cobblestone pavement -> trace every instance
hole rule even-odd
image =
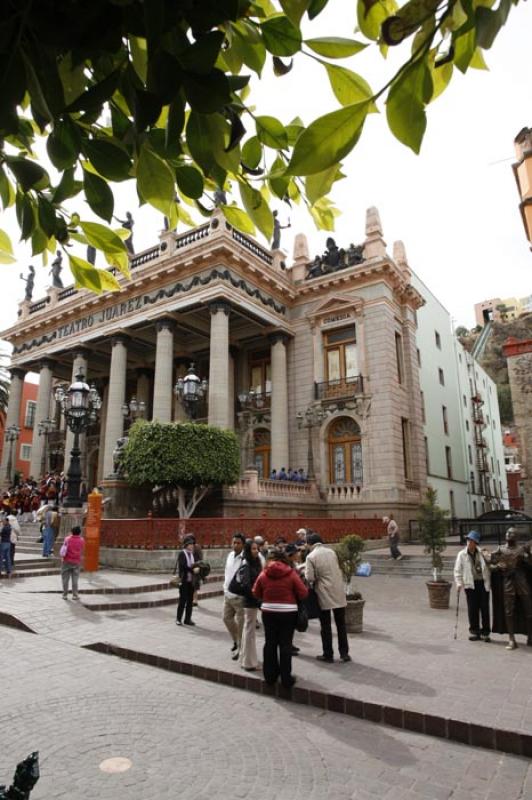
[[[0,750],[0,781],[9,779],[15,763],[35,748],[41,753],[41,776],[31,800],[158,800],[179,796],[191,800],[247,800],[367,800],[374,798],[405,800],[526,800],[532,796],[532,765],[528,760],[470,748],[345,717],[242,692],[89,652],[65,643],[0,627],[0,671],[8,677],[0,719],[2,743]],[[130,770],[115,775],[101,772],[100,762],[118,756],[132,761]]]
[[[296,637],[302,653],[293,665],[302,685],[365,700],[526,733],[532,733],[532,694],[529,689],[532,669],[532,649],[522,646],[512,653],[505,650],[503,637],[495,635],[492,643],[470,643],[467,639],[467,613],[463,604],[460,610],[458,640],[454,641],[455,606],[443,612],[429,609],[424,579],[376,575],[358,582],[366,600],[363,635],[351,637],[352,664],[325,665],[315,662],[315,656],[321,651],[317,622],[312,623],[308,633]],[[228,637],[221,621],[221,599],[205,600],[195,612],[196,629],[175,628],[175,607],[100,613],[89,611],[78,603],[63,601],[59,596],[12,589],[6,583],[0,584],[0,611],[9,612],[20,618],[36,632],[78,645],[105,642],[220,669],[239,671],[239,666],[230,659]],[[37,579],[41,585],[57,586],[58,577]],[[84,578],[81,586],[89,586]],[[259,631],[259,652],[262,645]]]

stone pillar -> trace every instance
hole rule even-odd
[[[10,370],[11,377],[8,406],[6,415],[5,426],[6,429],[13,425],[19,425],[23,387],[25,374],[25,370],[16,368]],[[5,440],[2,453],[1,470],[0,474],[2,484],[9,485],[14,469],[16,442],[13,446],[13,459],[11,475],[7,477],[6,472],[9,460],[10,451],[11,445]]]
[[[152,418],[162,423],[172,422],[172,391],[174,336],[175,321],[171,319],[164,318],[157,321],[156,326],[157,334],[156,353]]]
[[[83,349],[78,349],[73,352],[73,365],[71,379],[72,383],[81,372],[87,380],[88,368],[88,351]],[[74,435],[66,425],[64,471],[67,472],[70,464],[70,456],[74,441]],[[82,481],[86,478],[84,470],[86,463],[86,434],[82,433],[79,437],[80,457],[80,461],[82,469]]]
[[[139,368],[137,371],[136,398],[139,403],[144,401],[145,407],[145,419],[149,419],[150,415],[150,388],[151,370],[148,368]]]
[[[228,410],[229,378],[229,320],[230,306],[224,302],[217,301],[208,305],[211,315],[210,344],[209,379],[208,423],[224,429],[229,427]]]
[[[227,427],[234,431],[235,413],[235,391],[236,369],[236,361],[239,351],[237,347],[231,346],[229,348],[229,358],[228,393],[227,397],[228,403],[228,408],[227,415],[228,423]]]
[[[113,471],[113,453],[117,440],[123,436],[124,426],[124,419],[122,411],[122,406],[125,401],[127,362],[127,337],[122,335],[112,336],[111,343],[112,347],[105,434],[103,472],[106,479]]]
[[[286,346],[288,339],[287,335],[282,333],[271,334],[271,364],[272,382],[271,405],[271,460],[270,469],[280,470],[282,467],[289,468],[289,437],[288,414],[288,386]]]
[[[102,393],[102,404],[100,412],[99,441],[98,461],[97,472],[97,480],[99,486],[104,477],[104,465],[105,443],[105,434],[107,415],[109,388],[108,381],[106,380]]]
[[[42,469],[42,459],[44,448],[44,436],[39,434],[39,422],[49,418],[50,414],[51,396],[54,362],[47,360],[41,362],[39,374],[39,384],[32,440],[32,448],[30,466],[30,474],[34,479],[38,479],[41,475]]]

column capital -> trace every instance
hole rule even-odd
[[[79,357],[88,360],[90,353],[89,349],[81,347],[76,347],[69,351],[69,354],[71,354],[74,360]]]
[[[140,377],[144,376],[150,378],[152,378],[153,374],[154,371],[152,367],[137,367],[136,372],[137,378]]]
[[[291,338],[289,334],[283,331],[276,331],[269,334],[267,338],[272,346],[279,342],[286,345]]]
[[[26,373],[27,375],[27,370],[24,369],[19,367],[13,367],[9,369],[9,371],[11,378],[19,378],[20,380],[24,380]]]
[[[42,358],[38,364],[39,370],[39,371],[45,368],[52,370],[55,366],[56,365],[56,361],[52,359],[48,358]]]
[[[227,316],[229,316],[231,309],[231,307],[229,303],[223,300],[216,300],[208,303],[209,312],[213,315],[219,312],[223,312]]]
[[[173,318],[167,317],[163,317],[155,320],[156,326],[156,330],[158,333],[163,330],[168,330],[173,332],[176,326],[176,322]]]
[[[111,346],[114,348],[115,345],[120,344],[125,346],[129,343],[130,339],[126,334],[116,334],[111,337]]]

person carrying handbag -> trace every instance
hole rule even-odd
[[[71,528],[71,534],[66,537],[60,550],[60,555],[62,559],[62,565],[61,572],[63,591],[63,599],[67,599],[68,595],[70,579],[72,579],[72,595],[74,600],[79,600],[78,588],[81,563],[84,550],[85,542],[81,535],[81,529],[78,525]]]
[[[192,621],[193,598],[196,578],[199,574],[198,555],[195,551],[195,538],[191,535],[187,535],[183,541],[183,548],[180,552],[177,559],[177,573],[179,577],[180,584],[179,589],[180,591],[177,609],[176,625],[181,626],[182,624],[193,626],[197,624]]]

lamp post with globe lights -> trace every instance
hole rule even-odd
[[[122,411],[125,421],[129,422],[130,425],[134,423],[138,418],[143,419],[146,412],[146,403],[142,400],[138,401],[134,394],[128,404],[126,401],[122,406]]]
[[[192,363],[188,369],[186,375],[177,379],[174,389],[174,392],[183,405],[188,417],[192,420],[196,420],[199,401],[206,395],[208,388],[208,383],[207,379],[200,379],[195,372],[195,365]]]
[[[62,408],[67,425],[74,435],[74,441],[70,456],[70,462],[67,477],[68,494],[63,506],[70,508],[80,508],[81,463],[80,458],[79,436],[92,424],[96,421],[102,402],[94,383],[90,386],[86,383],[84,374],[80,372],[76,376],[74,382],[67,388],[63,386],[58,386],[55,393],[55,398]]]

